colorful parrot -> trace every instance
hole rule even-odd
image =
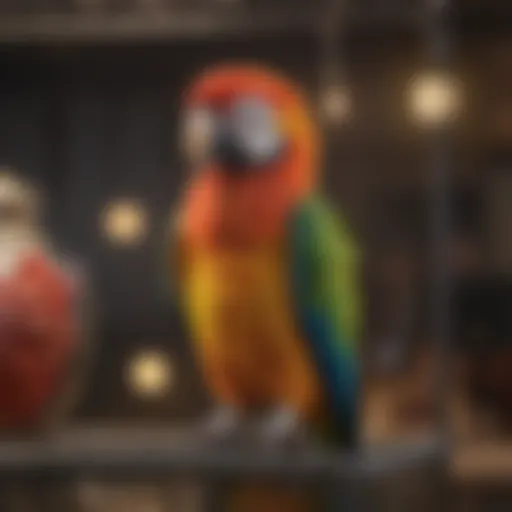
[[[211,394],[219,406],[208,420],[208,428],[219,435],[236,432],[247,416],[255,417],[262,442],[283,442],[307,428],[313,440],[332,446],[352,446],[357,440],[359,384],[358,344],[360,340],[362,316],[358,249],[346,221],[337,217],[317,191],[321,164],[321,140],[313,115],[300,89],[276,72],[255,65],[229,64],[210,69],[196,80],[186,92],[184,103],[183,146],[194,168],[174,220],[170,256],[177,272],[175,281],[200,367]]]

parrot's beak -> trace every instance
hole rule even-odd
[[[182,146],[187,159],[194,168],[214,163],[231,175],[243,175],[247,172],[258,171],[264,169],[281,157],[285,148],[286,139],[274,107],[262,99],[250,97],[242,97],[221,111],[206,107],[190,109],[185,115],[182,133]]]
[[[244,171],[249,171],[252,167],[252,162],[246,150],[237,143],[238,141],[228,134],[229,135],[223,134],[216,139],[214,147],[214,156],[215,160],[225,172],[233,176],[243,174]]]
[[[219,165],[223,169],[230,174],[238,174],[239,171],[248,167],[250,163],[245,153],[231,134],[224,131],[216,124],[210,123],[208,119],[198,117],[194,119],[190,119],[185,122],[182,134],[182,150],[186,159],[193,168],[197,168],[214,163]]]

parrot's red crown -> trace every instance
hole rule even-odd
[[[282,107],[299,104],[302,108],[307,109],[305,98],[297,86],[277,72],[257,65],[237,64],[228,64],[215,67],[204,72],[186,92],[186,104],[191,105],[205,104],[214,105],[222,105],[228,102],[233,98],[242,95],[256,95],[275,105]]]

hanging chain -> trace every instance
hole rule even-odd
[[[341,40],[345,28],[346,10],[348,0],[326,0],[322,18],[320,25],[320,32],[319,36],[320,44],[320,80],[321,90],[325,90],[332,85],[340,82],[342,73]]]

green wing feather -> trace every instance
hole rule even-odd
[[[325,202],[320,197],[312,197],[301,204],[293,217],[291,225],[291,250],[293,294],[298,322],[323,383],[331,408],[333,428],[337,439],[350,443],[355,442],[358,424],[359,379],[358,346],[361,336],[362,312],[362,289],[360,281],[360,257],[357,245],[346,221],[342,217],[337,218]]]

